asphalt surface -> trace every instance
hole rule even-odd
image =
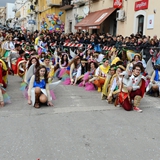
[[[0,160],[37,160],[38,158],[41,160],[160,160],[160,98],[155,98],[147,96],[143,99],[140,107],[143,111],[143,113],[139,113],[132,111],[128,112],[119,107],[115,107],[100,99],[100,93],[95,91],[89,92],[86,91],[82,88],[75,86],[68,86],[60,85],[54,90],[57,98],[53,101],[54,107],[43,106],[39,109],[36,109],[28,105],[19,88],[20,88],[21,78],[12,75],[9,79],[9,84],[7,91],[11,98],[11,103],[0,109],[0,129],[1,127],[0,136]]]

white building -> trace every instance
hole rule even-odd
[[[13,19],[15,15],[15,11],[14,13],[12,9],[14,5],[14,3],[6,3],[6,25],[11,28],[13,28],[13,24],[14,26],[12,19],[13,21]]]
[[[37,26],[35,24],[31,24],[28,22],[35,21],[36,15],[33,9],[32,11],[33,6],[34,8],[32,1],[33,0],[16,0],[14,5],[13,10],[15,13],[14,23],[14,27],[17,28],[17,27],[22,29],[33,30],[35,30],[33,29]]]

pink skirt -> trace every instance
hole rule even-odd
[[[85,90],[87,91],[91,91],[95,90],[94,84],[92,83],[87,82],[85,85]]]
[[[65,85],[70,85],[71,81],[70,78],[66,78],[63,83]]]
[[[66,68],[62,68],[62,70],[61,68],[58,76],[59,78],[63,77],[63,76],[66,72]]]

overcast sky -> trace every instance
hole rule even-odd
[[[13,3],[16,1],[14,0],[0,0],[0,7],[5,6],[6,6],[6,3],[11,3],[9,2]]]

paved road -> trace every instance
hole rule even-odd
[[[133,111],[127,112],[120,108],[108,105],[106,101],[101,101],[99,92],[88,92],[81,88],[73,86],[65,86],[61,85],[54,90],[57,98],[54,102],[54,107],[44,107],[37,109],[27,105],[27,101],[23,97],[19,89],[20,83],[20,77],[9,77],[9,83],[8,92],[11,97],[12,104],[7,105],[3,108],[0,108],[0,126],[1,130],[0,135],[0,160],[37,160],[38,157],[41,160],[160,160],[160,99],[146,96],[141,105],[142,110],[143,108],[143,113],[137,113]]]

